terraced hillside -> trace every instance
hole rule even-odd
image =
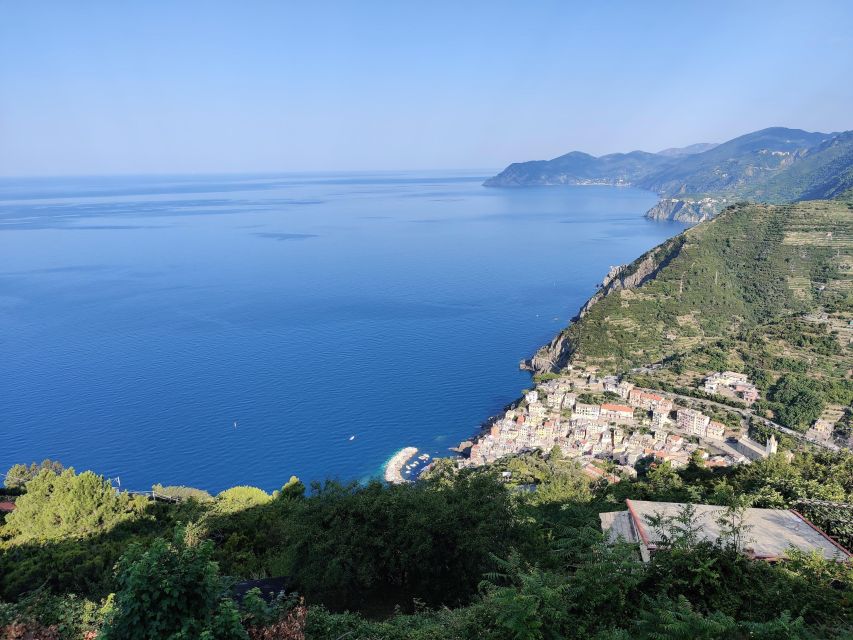
[[[803,202],[789,205],[738,205],[725,210],[718,218],[695,227],[666,242],[610,276],[574,322],[537,353],[530,363],[537,373],[558,372],[570,366],[603,373],[629,373],[639,385],[661,389],[696,389],[711,371],[733,370],[747,373],[760,389],[762,399],[755,407],[793,429],[804,431],[819,417],[830,422],[844,438],[853,434],[853,201],[836,200]]]
[[[537,370],[555,370],[577,360],[613,372],[660,361],[709,343],[766,325],[817,314],[838,325],[848,322],[853,316],[853,205],[839,201],[811,201],[787,205],[739,205],[729,208],[714,221],[692,228],[654,249],[625,268],[583,315],[538,353],[533,363]],[[630,275],[643,269],[645,277],[632,283]],[[844,345],[845,355],[849,356],[850,345]]]

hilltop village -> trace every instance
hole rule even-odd
[[[694,407],[690,399],[678,397],[677,402],[669,394],[641,388],[624,379],[614,376],[599,378],[590,372],[570,368],[566,373],[541,382],[501,416],[490,422],[487,430],[474,442],[462,449],[468,454],[457,462],[462,467],[486,465],[507,456],[537,449],[547,452],[558,446],[563,457],[576,459],[590,477],[617,481],[622,477],[634,477],[637,473],[635,466],[641,460],[668,461],[676,468],[686,466],[693,455],[699,455],[709,467],[729,466],[764,457],[776,451],[776,439],[772,435],[765,445],[748,438],[742,414],[735,414],[738,426],[728,426]],[[704,381],[704,389],[708,392],[735,399],[748,406],[759,398],[758,390],[745,375],[728,371],[710,373]]]

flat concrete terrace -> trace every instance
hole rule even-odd
[[[743,552],[756,559],[775,560],[784,558],[787,550],[792,547],[808,552],[818,551],[824,558],[839,561],[850,561],[851,554],[801,515],[792,510],[750,508],[745,511],[744,518]],[[642,558],[647,561],[660,542],[660,536],[648,523],[647,517],[660,516],[667,518],[677,516],[686,505],[682,503],[675,503],[626,500],[627,511],[600,513],[601,528],[611,543],[620,538],[640,545]],[[719,506],[695,504],[696,523],[700,528],[699,537],[706,541],[715,542],[721,538],[721,530],[717,521],[726,509]]]

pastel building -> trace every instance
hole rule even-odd
[[[679,428],[693,435],[705,436],[706,429],[710,421],[709,417],[701,412],[696,410],[684,408],[677,411],[677,424]]]

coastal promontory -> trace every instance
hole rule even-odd
[[[696,223],[713,217],[731,203],[742,201],[777,203],[811,199],[834,198],[853,186],[853,131],[834,133],[811,132],[780,127],[773,127],[744,135],[717,145],[699,144],[680,149],[668,149],[658,153],[638,151],[605,155],[598,157],[575,151],[553,159],[514,163],[484,183],[488,187],[512,187],[604,184],[642,188],[658,193],[663,200],[645,214],[651,218]]]

